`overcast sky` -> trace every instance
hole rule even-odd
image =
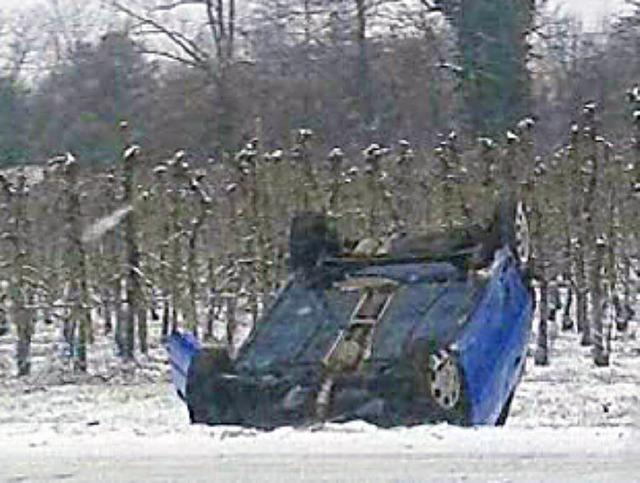
[[[550,6],[559,6],[563,12],[571,13],[581,18],[586,29],[591,30],[597,27],[604,16],[610,15],[620,11],[626,0],[549,0]],[[45,2],[46,0],[0,0],[0,5],[4,7],[16,7],[33,5]]]
[[[623,9],[626,0],[549,0],[550,6],[555,6],[560,8],[562,12],[570,13],[581,18],[584,24],[585,28],[591,30],[601,23],[602,18],[618,13]]]

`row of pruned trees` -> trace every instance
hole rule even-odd
[[[598,123],[597,106],[593,103],[584,104],[580,120],[571,126],[568,144],[555,152],[549,163],[538,159],[534,176],[533,191],[534,230],[537,247],[536,275],[539,281],[541,294],[539,343],[535,361],[544,365],[548,361],[547,338],[547,321],[555,317],[558,307],[558,289],[564,287],[568,292],[567,306],[563,310],[562,329],[567,330],[577,329],[581,334],[581,345],[593,345],[594,362],[598,365],[607,365],[609,360],[611,329],[605,311],[613,309],[618,331],[624,331],[631,317],[637,288],[633,273],[637,273],[640,187],[638,183],[638,142],[640,131],[640,117],[637,110],[640,100],[636,88],[629,92],[636,132],[630,142],[616,147],[606,138],[603,127]],[[575,315],[568,311],[573,300],[575,305]]]
[[[524,119],[500,140],[481,138],[473,146],[464,146],[454,131],[442,137],[433,152],[414,150],[406,139],[392,146],[372,145],[357,153],[335,147],[327,154],[310,129],[298,130],[285,148],[266,152],[256,137],[233,157],[201,165],[190,163],[189,154],[181,150],[163,160],[135,144],[135,131],[125,123],[120,124],[120,164],[103,171],[88,170],[84,161],[68,155],[53,159],[46,167],[5,173],[3,180],[2,229],[2,276],[8,289],[3,302],[17,337],[17,373],[29,374],[30,343],[39,321],[57,322],[75,369],[87,371],[87,354],[97,333],[111,334],[118,352],[125,360],[147,351],[150,344],[180,326],[200,337],[215,338],[214,326],[224,318],[228,330],[220,342],[230,344],[241,311],[256,319],[287,276],[287,225],[294,212],[320,210],[331,214],[345,240],[384,239],[397,232],[437,229],[490,216],[493,196],[504,185],[516,186],[529,205],[535,256],[533,270],[540,287],[541,317],[537,363],[548,363],[546,325],[553,310],[554,292],[562,282],[575,299],[575,316],[564,319],[563,327],[580,331],[583,344],[593,344],[596,364],[608,363],[603,311],[606,306],[630,309],[635,292],[632,273],[638,269],[638,193],[640,166],[640,98],[637,89],[631,91],[637,134],[630,143],[614,146],[604,137],[596,105],[585,105],[581,119],[571,128],[566,146],[544,159],[534,156],[534,120]]]

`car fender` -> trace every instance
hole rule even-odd
[[[529,331],[532,306],[531,298],[508,250],[503,249],[496,253],[496,259],[491,268],[489,279],[484,295],[476,306],[470,318],[467,328],[456,345],[461,370],[465,375],[465,392],[467,399],[470,423],[475,424],[494,424],[497,419],[504,404],[515,386],[523,361]]]

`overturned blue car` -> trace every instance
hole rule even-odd
[[[290,280],[233,359],[223,348],[204,348],[188,334],[174,333],[168,342],[174,386],[187,405],[192,423],[241,425],[268,429],[284,425],[305,425],[320,421],[340,422],[359,419],[384,427],[444,421],[459,425],[504,424],[524,367],[534,305],[529,273],[530,246],[525,212],[521,203],[505,199],[498,204],[494,218],[485,226],[462,226],[434,234],[397,237],[384,253],[364,254],[357,247],[345,248],[322,214],[305,214],[293,220],[290,233]]]

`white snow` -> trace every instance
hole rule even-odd
[[[527,372],[517,391],[506,427],[457,428],[445,424],[383,430],[362,422],[321,425],[304,428],[281,428],[270,433],[230,426],[209,427],[189,424],[185,406],[173,392],[168,379],[168,367],[161,347],[155,345],[151,355],[126,368],[116,370],[115,357],[108,353],[107,345],[95,350],[90,362],[100,377],[87,377],[75,384],[59,384],[60,379],[45,377],[55,366],[42,364],[28,382],[0,376],[0,481],[47,481],[65,479],[76,481],[176,481],[425,481],[637,481],[640,469],[640,342],[635,338],[636,320],[627,335],[614,340],[610,367],[595,368],[588,348],[580,347],[578,335],[552,329],[550,367],[536,367],[529,358]]]
[[[137,145],[132,145],[125,150],[124,157],[127,160],[138,155],[140,151],[140,147]]]
[[[133,209],[132,205],[128,205],[118,209],[112,213],[104,217],[97,220],[86,228],[83,233],[81,239],[82,243],[89,243],[94,242],[100,239],[108,232],[116,227]]]

